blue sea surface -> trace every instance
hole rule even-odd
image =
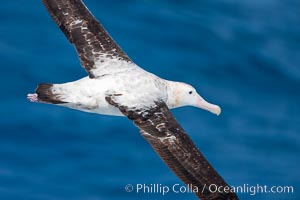
[[[145,69],[166,79],[191,83],[205,99],[222,107],[222,114],[218,117],[197,108],[185,107],[173,110],[175,116],[205,156],[231,186],[293,186],[293,193],[259,193],[254,195],[250,192],[238,193],[241,199],[269,200],[300,200],[300,155],[300,0],[175,0],[85,0],[85,3],[127,54],[139,65]],[[124,188],[127,184],[159,184],[169,186],[182,183],[168,168],[140,135],[137,128],[126,118],[96,115],[50,105],[27,102],[26,94],[33,92],[39,82],[61,83],[75,80],[87,75],[81,67],[75,51],[50,17],[41,1],[10,0],[1,2],[0,11],[0,62],[1,66],[0,81],[1,96],[0,143],[0,200],[80,200],[121,199],[125,200],[140,199],[197,199],[192,193],[168,193],[126,192]]]

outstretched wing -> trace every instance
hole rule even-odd
[[[108,65],[112,58],[120,61],[131,62],[130,59],[114,41],[101,25],[90,12],[81,0],[43,0],[43,3],[54,20],[71,43],[75,46],[82,65],[88,73],[90,78],[94,78],[107,73],[109,67],[114,67],[113,63]],[[120,65],[115,65],[115,67],[120,67]]]
[[[107,96],[106,98],[107,102],[114,106],[119,108],[121,112],[134,122],[135,125],[139,128],[142,135],[149,143],[167,165],[184,183],[191,187],[196,187],[199,191],[195,193],[200,199],[211,200],[237,200],[238,198],[235,193],[229,192],[228,193],[214,192],[209,190],[209,186],[213,184],[219,187],[223,187],[228,186],[221,176],[214,169],[197,148],[193,142],[178,123],[164,102],[157,102],[155,106],[150,109],[142,111],[143,110],[128,110],[126,106],[118,104],[119,103],[115,101],[113,96]]]

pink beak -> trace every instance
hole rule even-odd
[[[218,106],[210,103],[206,101],[199,95],[198,94],[198,98],[195,106],[208,111],[214,114],[219,115],[220,115],[221,111],[221,108]]]

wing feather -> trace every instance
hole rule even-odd
[[[109,62],[112,58],[124,61],[131,62],[130,58],[122,50],[114,41],[99,22],[95,18],[90,12],[81,0],[43,0],[43,2],[48,11],[56,23],[67,38],[75,47],[82,65],[86,70],[91,78],[99,77],[107,72],[107,66],[106,62]],[[115,66],[109,64],[112,68]],[[97,68],[101,68],[98,70],[93,70]]]
[[[142,135],[149,143],[161,158],[174,173],[186,184],[192,189],[196,187],[198,191],[194,193],[200,198],[207,200],[237,200],[238,198],[236,194],[232,192],[225,193],[217,192],[214,193],[209,190],[209,185],[213,184],[219,187],[229,187],[228,185],[198,149],[176,120],[164,102],[156,102],[156,105],[149,110],[144,111],[140,110],[130,110],[125,106],[119,104],[113,100],[113,97],[106,97],[107,102],[114,106],[118,107],[123,114],[133,121],[135,125],[139,128]]]

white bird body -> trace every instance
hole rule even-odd
[[[107,115],[124,116],[117,108],[109,104],[104,98],[109,94],[122,94],[116,98],[121,98],[124,103],[138,109],[141,108],[145,109],[150,106],[154,102],[159,99],[167,101],[167,81],[158,77],[153,74],[149,73],[138,67],[136,68],[121,72],[102,75],[103,76],[96,79],[92,79],[87,76],[81,79],[71,82],[60,84],[53,84],[50,91],[62,101],[67,103],[58,104],[62,106],[87,112]]]

